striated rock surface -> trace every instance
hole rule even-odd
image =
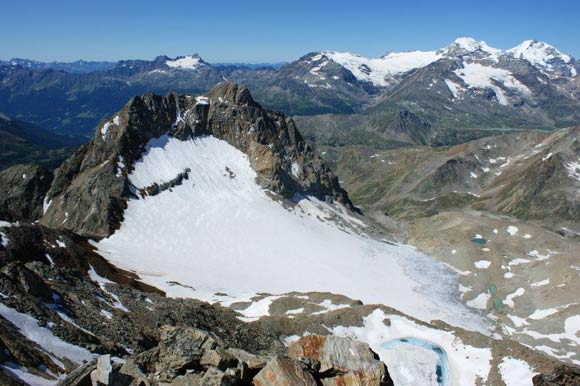
[[[204,96],[170,94],[163,96],[149,94],[131,99],[115,116],[98,126],[93,140],[81,148],[55,171],[55,178],[46,199],[49,206],[40,223],[53,228],[67,229],[85,236],[106,237],[115,231],[121,222],[127,199],[141,192],[136,192],[128,178],[134,163],[139,160],[151,140],[165,136],[173,137],[184,140],[192,137],[210,135],[223,140],[245,153],[258,176],[256,181],[265,188],[289,198],[297,194],[312,195],[324,200],[336,200],[352,208],[348,195],[340,186],[337,178],[309,144],[302,138],[293,121],[281,113],[267,111],[254,101],[246,87],[231,83],[220,83]],[[164,181],[169,188],[187,178],[187,172],[177,181]],[[152,188],[152,192],[159,190],[160,186]]]

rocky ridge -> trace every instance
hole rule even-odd
[[[134,98],[116,115],[98,126],[93,140],[81,148],[55,171],[54,181],[46,197],[46,210],[40,221],[44,225],[55,228],[64,228],[86,236],[105,237],[111,234],[121,221],[126,200],[137,195],[128,178],[134,163],[140,159],[150,141],[168,136],[183,140],[208,135],[224,140],[246,154],[258,176],[258,183],[267,189],[290,199],[296,194],[312,195],[322,199],[336,200],[352,208],[348,195],[340,186],[337,179],[311,146],[302,138],[293,121],[280,113],[268,112],[255,102],[246,88],[233,83],[224,83],[217,86],[205,96],[169,94],[163,97],[150,94]]]

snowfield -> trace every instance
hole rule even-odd
[[[467,329],[487,332],[488,327],[480,315],[460,303],[457,276],[441,264],[408,246],[391,244],[369,238],[332,220],[334,216],[351,223],[356,222],[345,212],[313,198],[304,198],[292,207],[285,206],[272,198],[255,181],[256,175],[244,154],[224,141],[209,136],[182,141],[173,138],[163,137],[151,141],[141,160],[136,163],[129,179],[136,189],[170,180],[188,168],[192,170],[182,184],[154,196],[129,200],[120,229],[111,236],[96,243],[99,253],[116,265],[135,272],[146,282],[163,290],[171,297],[191,297],[212,302],[230,302],[249,299],[257,293],[281,294],[292,291],[327,291],[344,295],[370,303],[385,304],[424,321],[439,319]]]
[[[392,52],[380,58],[368,58],[347,52],[343,52],[323,51],[322,54],[350,71],[359,80],[369,82],[377,86],[384,86],[388,85],[386,78],[418,68],[423,67],[440,59],[441,55],[434,51]]]

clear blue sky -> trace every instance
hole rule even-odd
[[[197,52],[206,60],[212,62],[270,62],[294,60],[305,53],[322,49],[349,51],[368,56],[379,56],[388,51],[400,50],[435,49],[447,44],[460,36],[470,36],[499,48],[509,48],[528,38],[546,41],[576,58],[580,58],[580,0],[478,0],[465,0],[335,1],[297,0],[281,1],[243,0],[165,1],[135,0],[47,0],[13,1],[2,1],[0,15],[0,59],[19,57],[48,61],[56,60],[69,61],[81,58],[88,60],[114,60],[132,58],[151,59],[160,54],[175,56]]]

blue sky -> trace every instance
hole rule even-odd
[[[81,58],[88,60],[113,60],[133,58],[151,59],[160,54],[175,56],[197,52],[206,60],[212,62],[270,62],[294,60],[306,53],[323,49],[349,51],[367,56],[379,56],[388,51],[440,48],[460,36],[470,36],[499,48],[509,48],[528,38],[543,40],[576,58],[580,58],[580,0],[530,0],[428,1],[424,0],[376,1],[318,1],[314,0],[268,1],[190,0],[186,1],[114,0],[89,1],[79,0],[45,0],[11,1],[2,1],[0,17],[0,59],[21,57],[47,61],[54,60],[72,61]]]

